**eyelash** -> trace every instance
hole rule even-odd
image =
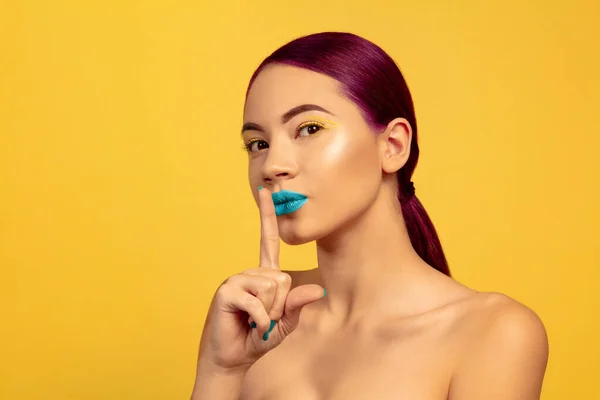
[[[321,122],[317,121],[308,121],[299,125],[296,129],[296,135],[303,129],[310,126],[317,126],[321,129],[319,131],[309,136],[315,136],[319,135],[322,130],[327,127]],[[253,143],[258,142],[265,142],[263,139],[254,138],[241,145],[242,149],[248,152],[257,152],[255,151],[251,151],[251,147]]]

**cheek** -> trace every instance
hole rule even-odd
[[[304,218],[292,219],[282,219],[279,226],[282,239],[289,244],[299,244],[324,237],[336,229],[346,221],[352,219],[365,210],[375,197],[377,193],[377,189],[381,183],[381,169],[379,165],[376,141],[367,136],[336,135],[320,147],[317,154],[314,150],[311,157],[302,160],[302,170],[306,179],[301,180],[310,188],[310,192],[314,197],[305,210]]]
[[[339,185],[345,185],[351,182],[362,182],[366,179],[376,181],[378,168],[378,157],[376,141],[365,135],[353,135],[346,133],[342,135],[337,135],[325,146],[318,158],[320,162],[319,168],[323,179],[327,179],[329,184],[334,186]]]

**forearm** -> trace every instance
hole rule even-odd
[[[247,369],[242,369],[234,371],[219,371],[206,366],[199,366],[191,400],[238,400],[240,396],[243,382]]]

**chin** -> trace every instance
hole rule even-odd
[[[283,229],[282,230],[280,226],[280,233],[279,231],[280,236],[284,243],[291,245],[299,245],[307,243],[317,239],[312,235],[302,234],[296,230],[292,229]]]
[[[281,239],[288,245],[299,245],[308,243],[318,239],[322,236],[316,231],[314,226],[307,226],[306,222],[308,221],[296,218],[290,218],[288,219],[284,217],[278,221],[279,234]]]

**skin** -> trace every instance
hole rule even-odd
[[[211,398],[227,398],[225,387],[239,399],[399,399],[526,400],[539,398],[548,355],[547,337],[543,324],[534,312],[503,294],[475,292],[426,264],[412,248],[398,203],[395,173],[404,166],[409,156],[412,131],[409,122],[399,117],[390,122],[383,132],[372,132],[355,104],[343,96],[335,79],[292,66],[270,65],[259,74],[249,92],[244,113],[243,141],[250,142],[249,181],[261,213],[261,258],[259,268],[243,272],[216,292],[201,343],[195,398],[202,398],[198,388],[205,388],[206,397],[212,386]],[[319,268],[306,271],[281,271],[279,265],[279,239],[293,245],[316,241]],[[275,217],[269,193],[286,189],[308,195],[308,202],[296,213]],[[282,122],[282,115],[302,104],[316,104],[332,113],[308,109]],[[241,311],[259,326],[255,330],[239,327],[227,313],[239,316]],[[271,281],[271,289],[249,288],[249,275]],[[252,310],[243,301],[244,296],[263,297]],[[262,334],[268,330],[270,319],[278,321],[267,342],[261,340]],[[320,127],[296,129],[308,121],[321,121]],[[327,288],[327,297],[322,296],[322,287]],[[227,358],[223,349],[232,350]]]

